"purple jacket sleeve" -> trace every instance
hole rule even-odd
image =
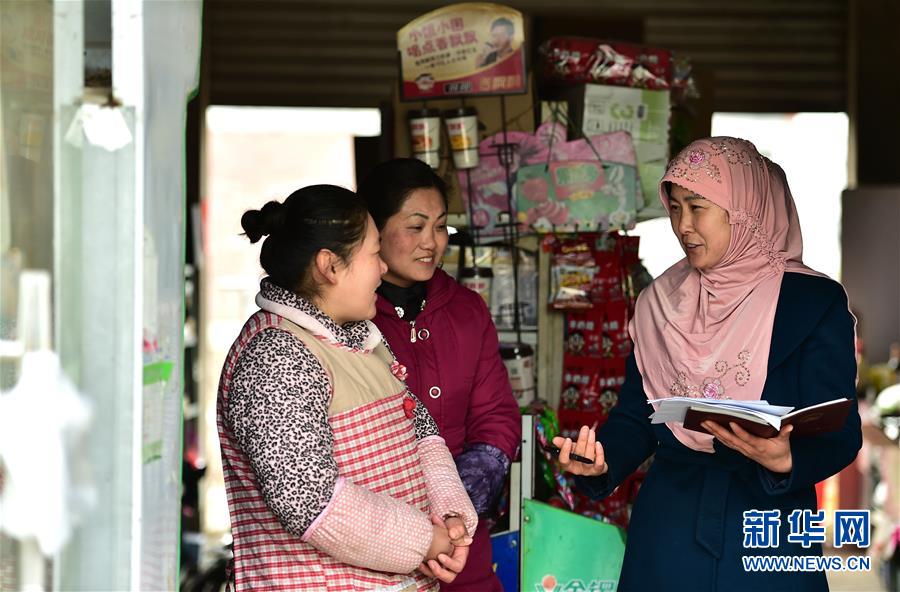
[[[511,462],[502,451],[492,446],[485,444],[475,444],[456,457],[455,461],[459,475],[476,511],[479,516],[487,515],[491,510],[505,483],[505,478]]]
[[[499,354],[499,343],[496,329],[485,304],[480,298],[476,298],[479,306],[475,316],[475,323],[481,330],[480,349],[471,395],[466,428],[466,449],[477,443],[487,444],[498,449],[510,460],[515,460],[521,440],[521,419],[517,403],[513,396],[507,372]]]

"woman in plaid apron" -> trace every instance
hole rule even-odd
[[[405,369],[396,362],[370,318],[375,315],[375,291],[386,268],[380,258],[378,233],[363,204],[350,190],[322,184],[297,190],[282,203],[272,202],[244,214],[241,223],[252,243],[264,237],[260,261],[267,275],[255,300],[260,309],[247,321],[229,353],[220,380],[217,417],[234,545],[230,582],[232,589],[357,591],[361,590],[404,591],[437,590],[437,581],[451,581],[464,566],[477,518],[448,450],[428,412],[405,387]]]

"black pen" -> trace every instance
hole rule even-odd
[[[553,445],[548,444],[547,446],[542,446],[543,450],[553,456],[553,457],[558,459],[561,452],[560,448]],[[574,453],[570,453],[570,459],[576,461],[583,463],[583,464],[594,465],[594,461],[583,456]]]

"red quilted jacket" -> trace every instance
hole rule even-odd
[[[427,284],[425,309],[416,317],[414,328],[398,317],[393,305],[379,294],[377,304],[377,314],[374,320],[401,364],[406,366],[408,374],[406,381],[410,389],[422,402],[435,420],[451,454],[456,457],[469,445],[480,443],[488,444],[500,450],[511,460],[515,459],[521,439],[521,422],[517,404],[512,394],[507,372],[499,355],[497,333],[486,305],[478,294],[462,286],[440,269]],[[499,589],[499,583],[492,571],[490,542],[486,527],[479,526],[465,569],[452,586],[442,586],[442,590],[482,592]],[[415,343],[411,339],[411,329],[415,331]]]

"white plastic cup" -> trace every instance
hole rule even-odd
[[[472,107],[463,107],[445,111],[444,116],[451,148],[456,169],[467,169],[477,167],[479,163],[478,146],[478,128],[477,111]]]
[[[410,111],[407,114],[410,135],[411,151],[414,157],[424,162],[434,169],[438,169],[440,164],[440,126],[441,122],[440,111],[436,109],[419,109]]]

